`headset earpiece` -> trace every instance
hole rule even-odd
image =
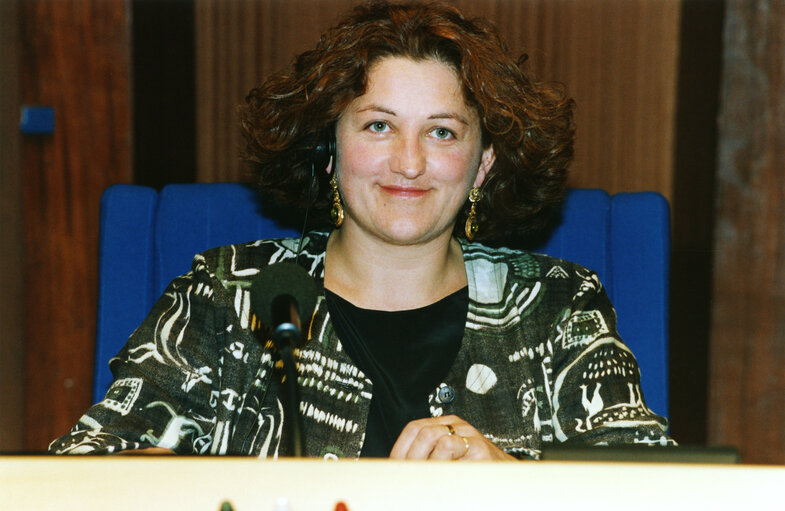
[[[319,169],[326,169],[331,159],[335,154],[335,140],[334,133],[330,129],[329,133],[319,139],[313,150],[312,160],[315,167]]]
[[[302,230],[298,246],[296,260],[298,260],[302,251],[306,229],[308,224],[308,215],[312,201],[312,192],[315,185],[316,169],[325,170],[335,154],[335,139],[334,132],[331,128],[323,135],[317,138],[317,140],[311,151],[311,171],[310,180],[307,191],[306,205]],[[306,142],[305,147],[310,145]]]

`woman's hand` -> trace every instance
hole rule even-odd
[[[488,440],[466,421],[454,415],[444,417],[420,419],[408,423],[399,436],[390,454],[390,459],[478,460],[516,460],[510,455],[505,453]]]

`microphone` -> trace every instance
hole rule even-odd
[[[317,289],[315,281],[303,267],[291,262],[278,262],[263,268],[253,280],[251,286],[251,308],[261,323],[273,329],[273,340],[280,350],[279,341],[288,341],[296,346],[302,340],[301,329],[303,322],[308,326],[315,307],[317,296]]]
[[[297,384],[297,373],[293,352],[303,339],[303,325],[307,331],[316,304],[317,290],[315,281],[302,266],[289,262],[280,262],[264,267],[252,281],[251,288],[251,309],[261,323],[273,329],[272,341],[278,350],[283,363],[286,376],[286,397],[288,412],[292,418],[292,452],[295,457],[302,457],[302,422],[299,410],[299,388]]]

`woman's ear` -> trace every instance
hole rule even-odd
[[[332,171],[333,161],[334,156],[331,155],[329,161],[325,170],[328,175],[331,174]]]
[[[495,155],[492,144],[485,149],[483,151],[477,175],[473,187],[480,187],[484,181],[488,173],[492,167],[495,161]]]

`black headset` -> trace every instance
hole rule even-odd
[[[332,157],[333,161],[333,167],[332,171],[335,172],[336,168],[334,157],[336,153],[336,143],[334,130],[331,126],[323,136],[318,137],[311,153],[311,169],[310,184],[314,182],[316,169],[326,169]],[[307,204],[300,239],[298,246],[297,255],[298,260],[301,253],[311,202],[311,186],[309,186]]]
[[[314,147],[312,153],[312,179],[313,179],[316,168],[325,169],[329,163],[331,158],[335,156],[335,148],[336,144],[334,130],[330,128],[327,133],[320,137]],[[335,162],[333,162],[333,166],[335,166]]]

